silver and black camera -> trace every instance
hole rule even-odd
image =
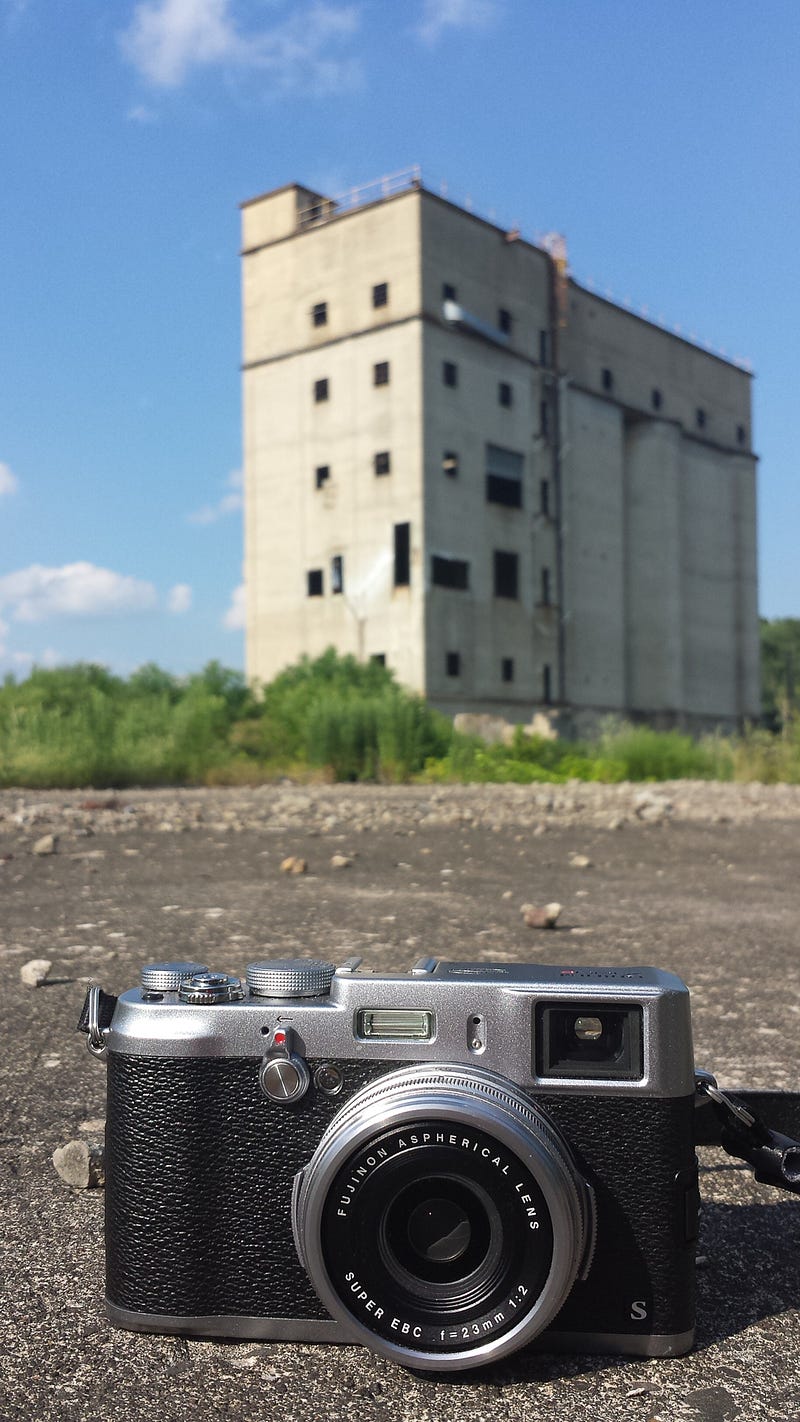
[[[137,988],[116,998],[90,988],[81,1023],[91,1050],[107,1060],[106,1203],[107,1307],[110,1320],[122,1328],[225,1337],[361,1343],[406,1366],[443,1372],[483,1365],[532,1344],[554,1351],[672,1355],[691,1348],[694,1323],[694,1259],[698,1206],[694,1124],[696,1094],[688,990],[677,977],[651,968],[603,969],[423,960],[405,975],[363,973],[356,958],[340,966],[299,958],[250,964],[244,980],[188,963],[150,965]]]

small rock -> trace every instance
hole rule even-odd
[[[608,824],[608,828],[615,831],[623,829],[625,825],[626,821],[624,817],[613,817]]]
[[[538,907],[531,905],[525,905],[523,909],[523,920],[527,927],[539,929],[554,929],[562,910],[562,905],[556,902],[552,902],[542,907]]]
[[[507,890],[502,893],[501,898],[505,900],[513,897],[513,890]]]
[[[51,960],[41,959],[32,959],[20,967],[20,977],[23,984],[29,987],[35,988],[43,984],[47,978],[52,966]]]
[[[304,858],[296,856],[287,856],[281,863],[280,868],[281,872],[296,875],[307,873],[308,867],[307,861]]]
[[[344,869],[352,867],[353,861],[351,857],[341,853],[336,853],[331,858],[330,863],[332,868],[337,869]]]
[[[75,1139],[54,1151],[52,1157],[53,1163],[61,1179],[74,1189],[100,1188],[105,1184],[104,1152],[102,1147]]]
[[[574,853],[570,857],[570,863],[572,867],[582,869],[592,867],[592,861],[587,855]]]
[[[547,833],[547,825],[539,821],[535,826],[532,832],[534,837],[540,837],[546,833]]]
[[[33,853],[38,856],[48,856],[57,853],[58,837],[52,834],[47,834],[35,842],[33,846]]]
[[[651,791],[647,791],[637,794],[634,803],[634,810],[639,819],[648,823],[661,823],[674,812],[672,804],[664,795]]]

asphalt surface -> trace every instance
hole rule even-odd
[[[800,820],[786,813],[743,823],[678,822],[628,823],[622,831],[573,820],[535,835],[510,815],[494,826],[393,821],[390,796],[382,824],[365,832],[337,823],[322,829],[313,817],[226,832],[218,818],[185,834],[144,823],[123,835],[98,821],[91,836],[67,828],[52,856],[32,853],[39,827],[0,822],[0,885],[0,956],[4,972],[0,1290],[0,1416],[4,1422],[32,1419],[263,1419],[474,1419],[686,1422],[797,1422],[800,1417],[800,1200],[767,1189],[719,1150],[701,1150],[702,1195],[697,1345],[684,1359],[653,1361],[527,1353],[487,1371],[443,1380],[412,1374],[358,1347],[221,1343],[125,1333],[110,1328],[103,1313],[103,1190],[73,1191],[55,1174],[51,1152],[73,1137],[100,1140],[106,1074],[74,1029],[88,979],[115,993],[134,985],[143,962],[188,955],[235,973],[254,957],[302,953],[341,959],[357,951],[375,969],[406,969],[420,955],[572,964],[653,964],[680,973],[693,991],[696,1061],[714,1070],[723,1083],[797,1090],[800,1083]],[[565,906],[556,932],[525,928],[519,906],[554,900]],[[48,984],[34,990],[21,985],[19,967],[39,956],[53,960]],[[285,855],[306,857],[309,872],[295,877],[279,872]],[[330,867],[336,852],[354,857],[350,868]],[[572,853],[589,856],[591,867],[573,868]]]

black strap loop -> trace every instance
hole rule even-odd
[[[734,1097],[721,1091],[710,1074],[700,1072],[696,1079],[698,1095],[704,1107],[709,1105],[716,1130],[700,1129],[696,1131],[697,1144],[719,1144],[733,1157],[745,1160],[753,1167],[757,1181],[800,1195],[800,1141],[769,1128],[754,1110],[754,1098],[773,1095],[769,1093],[738,1092]],[[800,1094],[784,1093],[793,1121],[800,1110]],[[708,1116],[709,1112],[703,1108],[697,1116]]]

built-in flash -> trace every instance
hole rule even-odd
[[[356,1017],[356,1035],[361,1038],[386,1041],[427,1041],[432,1039],[434,1031],[434,1015],[431,1011],[406,1009],[377,1009],[373,1010],[360,1010]]]
[[[599,1040],[603,1032],[603,1024],[600,1018],[595,1016],[581,1016],[576,1019],[574,1025],[574,1032],[579,1041],[592,1042]]]

